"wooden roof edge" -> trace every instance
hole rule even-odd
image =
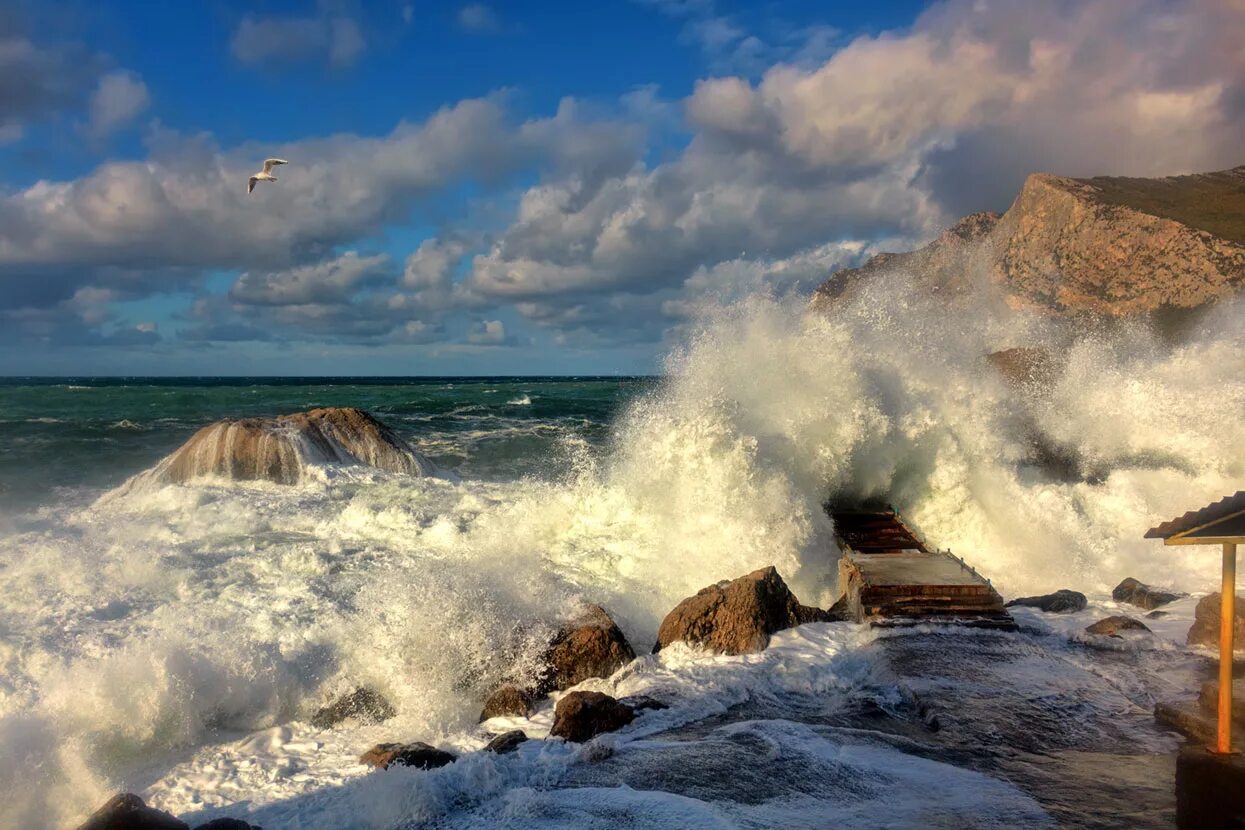
[[[1188,512],[1176,518],[1159,524],[1147,531],[1143,538],[1152,539],[1164,539],[1189,533],[1205,528],[1216,523],[1245,513],[1245,490],[1237,492],[1202,508]]]

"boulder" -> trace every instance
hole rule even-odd
[[[480,722],[496,717],[529,717],[535,709],[535,697],[529,692],[515,685],[508,684],[500,687],[490,694],[486,700],[479,718]]]
[[[244,821],[238,819],[226,817],[221,817],[196,826],[193,830],[263,830],[259,826],[250,824]]]
[[[432,769],[444,766],[456,761],[456,756],[422,742],[402,743],[381,743],[372,747],[359,758],[360,763],[385,769],[394,764],[415,767],[421,769]]]
[[[1198,603],[1195,610],[1195,620],[1187,635],[1187,644],[1218,648],[1220,632],[1220,619],[1221,593],[1214,593],[1202,598]],[[1234,640],[1234,650],[1239,651],[1245,650],[1245,598],[1238,594],[1235,601]]]
[[[1160,619],[1169,616],[1169,612],[1161,610],[1154,610],[1146,614],[1146,618],[1151,619]]]
[[[498,754],[506,754],[517,750],[519,745],[529,740],[528,736],[521,730],[512,730],[496,736],[484,747],[484,751],[492,752]]]
[[[1044,595],[1025,597],[1014,599],[1006,603],[1006,607],[1020,606],[1025,607],[1034,607],[1048,613],[1071,613],[1083,610],[1087,607],[1087,600],[1084,594],[1066,589],[1061,589],[1053,593]]]
[[[555,720],[550,734],[570,742],[583,743],[602,733],[615,731],[631,723],[635,716],[631,708],[608,695],[597,692],[574,691],[569,693],[559,700],[555,710]]]
[[[189,825],[168,813],[147,806],[141,797],[132,793],[122,793],[111,798],[81,825],[77,830],[189,830]]]
[[[1131,577],[1123,580],[1112,592],[1112,596],[1115,601],[1133,605],[1147,610],[1151,610],[1180,598],[1182,595],[1155,589]]]
[[[551,644],[546,658],[549,669],[540,691],[565,690],[593,677],[608,677],[620,668],[635,659],[635,652],[616,623],[604,609],[596,605],[588,605],[579,616],[561,629]]]
[[[377,723],[385,721],[394,716],[396,712],[390,703],[380,694],[365,687],[358,687],[352,692],[341,696],[332,703],[318,710],[310,720],[311,725],[323,729],[329,728],[349,718],[355,718],[365,723]]]
[[[630,707],[633,711],[637,712],[649,710],[664,710],[669,708],[669,705],[652,697],[644,695],[634,695],[619,699],[619,702]]]
[[[683,641],[727,654],[741,654],[758,652],[766,648],[773,633],[808,622],[829,621],[831,616],[824,610],[801,605],[774,568],[770,566],[731,581],[724,581],[706,588],[679,603],[665,618],[660,626],[654,653],[674,642]]]
[[[1094,635],[1107,636],[1119,638],[1122,632],[1150,632],[1149,628],[1139,621],[1125,615],[1116,615],[1104,619],[1085,627],[1085,632]]]
[[[131,491],[141,484],[177,484],[208,476],[237,480],[261,480],[284,484],[300,483],[309,465],[337,464],[370,466],[389,471],[424,476],[434,472],[433,465],[413,450],[402,438],[367,412],[354,408],[323,408],[289,415],[222,420],[199,429],[186,443],[149,470],[129,480],[119,492]]]

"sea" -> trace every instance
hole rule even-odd
[[[1218,556],[1143,540],[1147,527],[1239,489],[1245,462],[1245,330],[1232,307],[1175,345],[1139,327],[1071,328],[1012,309],[960,313],[892,284],[833,315],[808,314],[802,300],[759,297],[703,313],[651,377],[3,378],[0,391],[0,827],[74,827],[114,792],[130,791],[192,823],[230,815],[267,828],[546,827],[1170,827],[1173,736],[1153,722],[1156,700],[1195,696],[1211,657],[1183,643],[1198,598],[1214,588]],[[763,654],[727,658],[680,645],[648,654],[663,614],[702,587],[773,564],[803,602],[828,607],[837,597],[837,551],[825,503],[890,502],[932,543],[968,560],[1008,598],[1069,587],[1090,596],[1086,611],[1057,617],[1023,608],[1020,633],[925,628],[890,630],[823,622],[781,633]],[[206,479],[180,485],[122,486],[218,418],[288,413],[324,406],[360,406],[390,426],[436,468],[420,478],[355,466],[310,466],[297,486]],[[493,734],[515,727],[538,739],[549,734],[552,700],[530,717],[478,722],[482,700],[500,681],[529,670],[557,625],[588,601],[609,609],[641,656],[631,665],[584,688],[663,700],[626,729],[583,746],[534,739],[503,757],[478,751]],[[1085,635],[1083,626],[1110,613],[1138,613],[1111,601],[1110,588],[1126,576],[1186,593],[1146,636],[1108,642]],[[382,693],[398,712],[389,722],[316,729],[307,722],[316,708],[361,685]],[[356,757],[375,742],[422,740],[461,755],[441,770],[369,771]],[[1061,356],[1059,377],[1042,388],[1007,382],[984,356],[1023,343]]]

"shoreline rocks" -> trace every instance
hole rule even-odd
[[[1049,594],[1017,598],[1006,603],[1005,607],[1035,607],[1046,613],[1072,613],[1084,610],[1087,606],[1087,599],[1084,594],[1067,589],[1061,589]]]
[[[529,717],[536,709],[536,698],[529,692],[514,684],[508,684],[500,687],[492,692],[486,700],[479,718],[480,723],[495,717],[509,716],[514,717]]]
[[[768,645],[772,634],[808,622],[831,621],[831,615],[822,609],[801,605],[772,565],[731,581],[725,581],[706,587],[693,596],[685,599],[667,614],[660,627],[654,653],[674,642],[682,641],[722,653],[736,655],[763,651]]]
[[[426,743],[417,741],[409,743],[383,743],[377,744],[362,754],[359,759],[360,763],[383,769],[393,765],[409,766],[426,770],[438,768],[457,761],[457,756],[434,747]]]
[[[148,806],[141,797],[133,793],[120,793],[111,798],[88,818],[77,830],[191,830],[190,825],[169,813]],[[220,817],[195,826],[194,830],[263,830],[237,818]]]
[[[483,751],[499,754],[505,754],[517,751],[518,747],[529,740],[528,736],[521,730],[512,730],[500,734],[491,739],[485,747]]]
[[[569,742],[584,743],[599,734],[615,731],[631,723],[635,717],[634,709],[601,692],[574,691],[569,693],[559,700],[555,710],[555,720],[549,735],[563,738]]]
[[[332,703],[318,710],[310,719],[311,725],[323,729],[330,728],[349,718],[355,718],[364,723],[379,723],[391,718],[396,714],[396,710],[382,695],[366,687],[358,687],[352,692],[342,695]]]
[[[620,668],[635,659],[636,655],[623,633],[611,616],[600,606],[593,604],[586,606],[579,616],[561,629],[551,644],[546,657],[549,669],[541,690],[565,690],[593,677],[608,677]]]
[[[1112,597],[1115,601],[1133,605],[1146,610],[1152,610],[1181,598],[1183,595],[1155,589],[1130,577],[1125,579],[1112,590]]]
[[[1187,645],[1198,645],[1218,649],[1220,628],[1221,593],[1214,593],[1200,599],[1195,609],[1195,620],[1188,633],[1186,641]],[[1234,642],[1234,651],[1245,651],[1245,597],[1238,594],[1235,601]]]
[[[1149,628],[1139,621],[1125,615],[1118,615],[1105,618],[1086,627],[1084,632],[1094,635],[1122,638],[1122,632],[1150,632]]]

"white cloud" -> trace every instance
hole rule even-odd
[[[318,12],[307,16],[287,15],[257,16],[249,13],[242,18],[232,36],[230,43],[232,54],[241,63],[254,66],[278,66],[319,58],[336,68],[344,68],[353,64],[366,50],[366,41],[360,25],[353,17],[331,13],[329,5],[322,5]]]
[[[506,334],[504,324],[499,320],[485,320],[473,323],[467,335],[467,342],[476,345],[500,345],[506,342]]]
[[[90,134],[98,138],[106,136],[127,125],[148,108],[151,101],[147,86],[137,74],[126,70],[115,70],[101,77],[90,101],[87,129]]]
[[[390,259],[384,254],[362,257],[353,250],[332,259],[275,272],[247,272],[241,275],[230,290],[230,298],[236,302],[252,305],[294,305],[336,303],[346,302],[363,288],[383,281],[389,271]]]
[[[495,11],[489,6],[483,3],[476,2],[461,6],[457,16],[460,27],[467,31],[477,33],[488,33],[498,31],[500,27],[500,21]]]

